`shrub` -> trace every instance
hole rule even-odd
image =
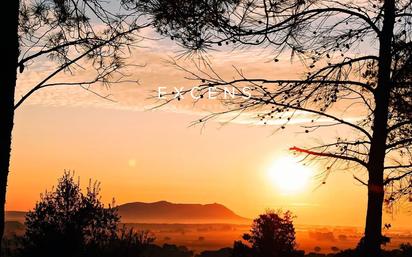
[[[268,211],[264,214],[261,214],[258,218],[254,220],[250,232],[243,235],[243,239],[246,243],[246,245],[239,241],[235,242],[234,247],[234,256],[238,257],[242,256],[265,257],[280,257],[299,256],[303,254],[295,249],[296,245],[295,238],[295,230],[293,224],[293,217],[290,211],[282,213],[283,212]],[[248,245],[250,245],[250,249],[248,249]]]
[[[21,240],[20,254],[25,257],[53,257],[58,256],[62,257],[93,256],[114,256],[136,256],[147,245],[154,241],[154,237],[147,231],[139,232],[128,230],[124,227],[119,228],[120,218],[116,208],[110,205],[106,208],[100,199],[100,188],[98,183],[90,183],[85,193],[83,193],[78,182],[76,183],[71,172],[65,172],[59,180],[56,189],[42,195],[40,201],[35,205],[34,209],[27,214],[25,223],[26,227],[25,233]]]

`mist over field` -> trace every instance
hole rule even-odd
[[[123,204],[118,207],[121,218],[121,223],[128,227],[136,230],[149,231],[156,237],[155,243],[159,245],[170,244],[184,246],[197,253],[209,250],[216,250],[233,246],[233,242],[241,239],[243,234],[249,232],[252,219],[241,217],[225,206],[220,204],[177,204],[164,201],[150,203],[136,202]],[[363,233],[361,227],[329,226],[295,224],[296,238],[298,243],[297,248],[306,252],[332,253],[356,247]],[[15,234],[21,236],[24,232],[24,226],[25,212],[17,212],[9,211],[6,215],[6,235],[11,236]],[[402,243],[412,242],[412,232],[407,229],[391,229],[384,234],[392,239],[385,249],[395,249]]]

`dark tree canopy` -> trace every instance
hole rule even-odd
[[[243,235],[243,240],[246,240],[247,246],[240,242],[235,242],[234,251],[234,256],[237,257],[245,256],[262,257],[283,257],[298,256],[299,252],[295,250],[296,245],[295,238],[295,230],[293,224],[293,215],[289,212],[282,213],[280,212],[268,211],[264,214],[259,215],[253,222],[250,232]],[[251,248],[248,247],[249,244]]]
[[[89,91],[93,84],[102,84],[108,86],[112,84],[131,81],[127,80],[127,75],[121,69],[129,65],[125,60],[130,54],[131,49],[142,39],[137,35],[139,31],[148,25],[134,10],[130,10],[120,2],[95,0],[84,1],[80,0],[71,1],[61,0],[45,0],[43,1],[22,1],[20,5],[18,30],[20,54],[17,65],[20,73],[24,73],[26,69],[34,68],[45,60],[55,62],[55,70],[50,71],[50,74],[36,84],[16,102],[15,109],[33,93],[42,88],[53,86],[80,86]],[[78,71],[83,71],[86,67],[89,73],[88,77],[80,79],[65,79],[57,76],[64,72],[68,75],[76,75]]]
[[[185,47],[195,50],[200,50],[210,45],[207,41],[212,39],[212,35],[209,31],[217,28],[224,18],[223,15],[233,7],[231,6],[238,4],[240,0],[212,0],[192,1],[182,0],[172,1],[164,0],[150,1],[128,0],[123,0],[127,5],[144,13],[149,13],[152,17],[153,25],[160,34],[169,36],[173,40],[175,39]]]
[[[297,58],[304,63],[307,69],[300,79],[288,80],[280,80],[265,78],[250,78],[238,69],[237,79],[224,81],[212,67],[203,67],[208,74],[195,71],[185,70],[201,83],[198,95],[206,95],[209,87],[236,86],[236,96],[245,96],[240,89],[244,85],[253,86],[251,98],[222,99],[228,108],[224,113],[230,112],[240,113],[247,111],[258,111],[257,120],[269,123],[280,118],[289,121],[303,112],[309,113],[313,118],[312,124],[305,125],[303,131],[308,133],[325,127],[346,126],[353,130],[353,138],[338,138],[335,142],[309,149],[337,159],[348,160],[362,166],[366,166],[373,130],[373,125],[376,106],[375,99],[378,93],[379,63],[379,38],[382,34],[384,14],[383,1],[290,1],[286,0],[248,1],[183,1],[188,8],[172,8],[178,1],[163,5],[161,1],[147,1],[135,3],[141,10],[152,15],[153,22],[160,32],[176,40],[189,50],[196,51],[226,45],[234,47],[242,47],[258,45],[273,49],[274,55],[273,61],[278,62],[281,54],[290,54],[291,58]],[[404,178],[408,183],[411,172],[412,98],[411,69],[411,53],[410,32],[412,21],[412,7],[409,1],[396,1],[396,19],[393,31],[393,42],[390,46],[391,70],[390,102],[388,107],[387,164],[387,174],[385,184],[391,184]],[[353,121],[345,114],[337,113],[336,104],[341,104],[351,110],[356,109],[363,119]],[[401,186],[396,188],[388,199],[408,194],[409,190]],[[204,122],[222,113],[215,113],[199,121]],[[316,121],[326,117],[330,122]],[[335,164],[333,159],[328,167]],[[221,95],[225,92],[218,88]],[[285,122],[283,128],[289,123]]]
[[[276,120],[285,121],[278,129],[285,129],[292,119],[304,114],[312,121],[301,125],[303,133],[336,128],[351,131],[319,145],[290,147],[292,151],[302,154],[306,160],[320,160],[324,161],[323,184],[333,170],[344,164],[358,182],[368,187],[368,205],[365,232],[365,246],[369,254],[378,256],[382,237],[382,206],[384,201],[389,207],[398,199],[412,199],[412,95],[411,68],[412,2],[405,0],[371,0],[363,1],[307,0],[245,0],[219,2],[204,0],[192,0],[180,1],[191,8],[176,8],[171,4],[165,9],[160,6],[161,1],[156,0],[136,1],[136,7],[149,15],[161,33],[176,41],[191,53],[214,49],[240,48],[247,52],[250,47],[264,47],[273,51],[273,62],[278,63],[286,56],[300,61],[306,68],[298,78],[279,79],[268,77],[248,77],[241,68],[236,69],[237,74],[234,79],[225,79],[208,62],[205,67],[197,66],[193,72],[176,63],[177,67],[191,74],[191,78],[198,81],[197,95],[206,96],[211,87],[218,92],[225,108],[222,112],[212,113],[197,122],[205,122],[222,114],[233,113],[235,117],[246,112],[257,113],[256,120],[267,125]],[[225,86],[235,87],[236,98],[224,98]],[[244,85],[252,88],[250,97],[242,92]],[[171,93],[165,104],[175,99]],[[188,94],[189,90],[180,93]]]
[[[107,208],[100,202],[99,189],[97,184],[89,186],[85,194],[83,194],[79,184],[75,182],[73,175],[70,173],[65,173],[59,182],[55,190],[43,194],[33,210],[27,214],[25,223],[26,229],[23,241],[23,251],[25,256],[51,256],[55,255],[64,256],[80,256],[87,247],[93,245],[103,245],[116,236],[119,220],[117,209],[110,206]]]
[[[119,226],[120,218],[113,204],[106,207],[100,200],[100,189],[98,183],[90,183],[84,194],[80,188],[80,184],[76,182],[72,173],[66,172],[59,180],[57,187],[52,191],[44,193],[34,209],[27,214],[25,223],[26,231],[22,239],[21,256],[41,256],[45,257],[64,256],[72,257],[79,256],[137,256],[142,253],[145,247],[153,243],[154,239],[153,235],[147,231],[136,232]]]

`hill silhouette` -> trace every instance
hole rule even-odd
[[[122,222],[127,223],[205,223],[228,223],[239,224],[250,223],[249,219],[240,216],[234,213],[234,212],[223,205],[217,203],[209,204],[187,204],[173,203],[165,201],[152,202],[154,203],[136,202],[123,204],[118,207]]]
[[[121,223],[170,223],[193,224],[221,223],[238,224],[249,224],[251,220],[238,215],[228,208],[223,205],[217,203],[207,204],[187,204],[173,203],[165,201],[152,202],[154,203],[138,202],[126,203],[118,206],[118,210],[121,217]],[[20,211],[6,211],[6,221],[17,221],[23,223],[24,221],[26,212]]]

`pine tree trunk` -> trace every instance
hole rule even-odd
[[[3,240],[4,229],[5,207],[7,184],[7,180],[9,172],[10,155],[11,147],[11,139],[13,126],[14,112],[14,98],[17,74],[17,67],[19,52],[18,27],[19,8],[20,0],[8,1],[8,6],[6,10],[4,10],[1,16],[2,32],[2,68],[0,74],[0,121],[1,125],[0,134],[0,235]]]
[[[392,53],[392,42],[395,19],[395,0],[385,0],[384,5],[384,15],[383,26],[380,38],[379,63],[378,83],[375,93],[375,102],[376,104],[374,112],[373,132],[372,137],[368,163],[368,173],[369,177],[368,186],[368,199],[365,234],[363,249],[363,256],[376,257],[381,256],[381,252],[382,236],[381,232],[382,226],[382,212],[384,196],[384,167],[386,148],[387,132],[389,105],[391,86],[391,71]]]
[[[369,179],[368,188],[368,200],[366,221],[365,232],[364,245],[362,248],[362,252],[364,253],[364,257],[368,256],[372,257],[377,257],[381,256],[381,252],[382,236],[381,232],[382,224],[382,213],[384,194],[383,182],[383,178],[382,171],[378,171],[381,167],[372,167],[368,174],[374,174],[372,178]]]

